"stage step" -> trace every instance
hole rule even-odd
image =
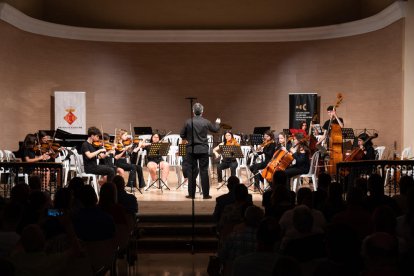
[[[192,215],[140,215],[138,226],[141,234],[138,240],[138,253],[146,252],[150,253],[171,252],[190,252],[193,247],[195,252],[216,252],[217,248],[218,240],[216,236],[214,228],[215,224],[212,215],[195,215],[194,234],[194,239],[192,239]]]

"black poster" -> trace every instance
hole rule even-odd
[[[310,125],[310,121],[317,111],[317,93],[289,93],[289,129],[297,129],[301,127],[301,122],[306,121],[308,126]]]

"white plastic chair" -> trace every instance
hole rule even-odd
[[[385,148],[387,147],[383,146],[379,146],[375,148],[375,149],[377,156],[377,160],[381,160],[383,159],[383,155],[385,151]]]
[[[182,139],[179,134],[172,134],[168,135],[163,138],[165,142],[166,141],[167,141],[171,143],[171,146],[177,146],[178,148],[178,144],[181,143]]]
[[[78,154],[77,152],[74,152],[74,155],[76,163],[77,176],[82,178],[86,178],[87,180],[87,184],[92,185],[98,197],[99,197],[99,190],[98,179],[97,175],[88,173],[85,173],[84,168],[83,160],[83,156]]]
[[[396,168],[392,167],[391,168],[387,168],[386,170],[384,182],[384,187],[386,187],[394,182],[395,176],[395,169],[400,170],[402,169],[398,166]],[[407,147],[403,149],[401,155],[401,160],[407,159],[411,157],[412,154],[411,147]],[[404,174],[407,172],[401,171],[403,175]]]
[[[313,154],[311,161],[310,168],[308,173],[299,175],[291,178],[292,190],[296,192],[297,188],[297,186],[302,186],[301,179],[306,177],[312,179],[312,182],[314,191],[318,190],[317,189],[317,174],[316,176],[317,171],[317,167],[319,159],[319,151],[318,151]]]
[[[13,152],[9,150],[4,150],[4,157],[7,163],[8,162],[16,162],[17,160]],[[26,173],[18,173],[18,178],[24,178],[25,183],[28,184],[29,175]]]

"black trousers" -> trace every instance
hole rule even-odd
[[[266,168],[267,164],[267,163],[262,162],[260,163],[256,163],[250,166],[249,168],[251,172],[252,172],[254,176],[255,174],[254,179],[254,184],[256,188],[259,188],[260,186],[260,182],[264,182],[264,180],[261,174],[259,173],[258,172],[263,169]]]
[[[218,163],[217,170],[218,178],[218,182],[222,182],[223,180],[222,175],[222,171],[225,169],[230,168],[231,172],[231,176],[236,176],[236,170],[238,166],[238,164],[236,160],[223,160],[219,165]]]
[[[129,171],[128,186],[131,187],[136,187],[136,175],[137,173],[139,184],[139,188],[145,187],[145,183],[141,166],[134,164],[128,164],[125,158],[121,158],[117,160],[116,159],[115,164],[116,166],[125,170],[125,171]]]
[[[200,174],[202,191],[204,197],[209,196],[209,189],[210,189],[208,172],[209,158],[208,153],[187,153],[187,160],[190,167],[189,172],[189,177],[188,192],[190,196],[195,197],[196,185],[196,180],[199,172]]]
[[[95,166],[88,166],[84,168],[86,174],[87,173],[99,175],[103,175],[107,176],[107,182],[113,181],[112,180],[115,175],[115,171],[114,167],[106,165],[97,165]]]

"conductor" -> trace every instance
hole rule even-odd
[[[187,158],[190,169],[189,177],[188,194],[185,198],[194,198],[195,196],[197,172],[199,166],[199,170],[201,179],[201,184],[203,195],[203,199],[208,199],[212,198],[209,194],[209,178],[208,174],[209,156],[209,148],[207,135],[209,131],[214,132],[218,132],[220,128],[220,124],[221,120],[218,117],[215,124],[202,117],[203,111],[203,106],[199,103],[195,103],[192,109],[194,117],[187,120],[180,133],[181,138],[187,140],[188,142],[186,146]]]

